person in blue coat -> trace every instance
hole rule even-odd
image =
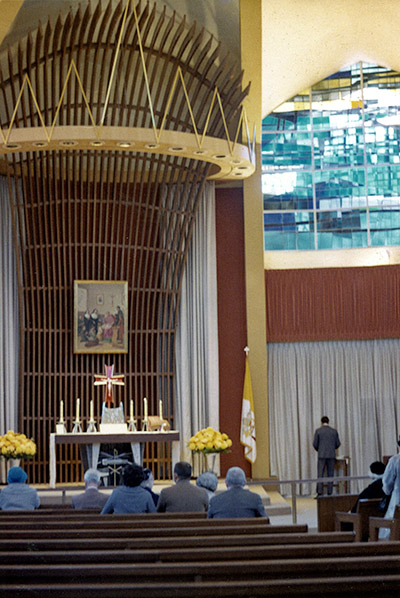
[[[396,506],[400,504],[400,452],[390,458],[387,464],[382,480],[382,484],[385,495],[390,496],[390,499],[388,507],[384,516],[385,519],[393,519]],[[383,528],[379,530],[379,539],[387,540],[390,535],[390,528]],[[400,436],[397,442],[399,450],[400,448]]]
[[[246,477],[244,471],[239,467],[233,467],[228,470],[225,481],[227,490],[211,498],[207,518],[235,518],[258,517],[267,517],[267,515],[261,497],[256,493],[244,488],[246,481]]]
[[[40,500],[36,489],[31,487],[26,483],[27,479],[27,474],[20,466],[10,467],[7,477],[8,484],[0,493],[0,510],[33,510],[39,508],[40,504]]]
[[[123,485],[115,488],[102,509],[101,514],[116,513],[114,514],[157,512],[152,498],[149,492],[140,486],[144,479],[143,468],[136,464],[129,464],[124,467],[122,477],[123,481]]]

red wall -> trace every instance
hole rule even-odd
[[[233,442],[232,452],[221,455],[221,474],[224,475],[230,466],[241,466],[250,477],[251,469],[250,463],[244,459],[242,446],[240,442],[240,427],[242,396],[244,377],[244,348],[246,344],[246,316],[245,283],[243,194],[241,188],[216,189],[216,237],[217,259],[218,311],[219,354],[220,431],[227,433]]]

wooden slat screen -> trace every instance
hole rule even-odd
[[[89,416],[89,400],[95,399],[95,414],[100,415],[103,390],[93,388],[93,374],[104,373],[104,364],[114,363],[115,372],[125,374],[125,388],[116,390],[117,401],[134,399],[140,427],[144,396],[149,397],[149,413],[157,413],[158,401],[161,397],[172,425],[174,416],[174,338],[181,280],[193,224],[209,168],[206,164],[176,156],[104,150],[79,151],[68,149],[15,154],[9,158],[9,176],[15,179],[15,192],[11,199],[15,220],[15,240],[20,258],[21,336],[20,429],[36,439],[40,452],[28,470],[30,481],[38,483],[48,481],[48,437],[55,427],[60,399],[64,400],[68,426],[71,430],[76,397],[81,398],[83,419]],[[105,6],[80,8],[65,19],[38,29],[35,36],[22,40],[15,52],[10,52],[7,72],[0,72],[1,127],[8,127],[24,76],[28,73],[47,127],[53,122],[69,64],[74,59],[96,122],[101,121],[122,13],[121,2],[114,9],[111,2]],[[205,123],[213,91],[218,84],[228,122],[234,129],[240,105],[247,92],[241,89],[241,76],[232,76],[233,69],[220,59],[215,42],[181,20],[158,13],[150,3],[140,2],[136,5],[155,113],[159,120],[164,113],[177,64],[183,70],[197,124]],[[73,303],[73,280],[127,280],[129,287],[129,354],[74,354],[72,344]],[[134,15],[129,16],[104,123],[108,125],[149,127],[151,119],[139,53]],[[58,124],[91,125],[76,77],[70,79],[58,116]],[[176,91],[165,125],[166,129],[192,132],[194,127],[181,89]],[[77,448],[60,447],[58,481],[71,482],[81,479],[82,473]],[[144,461],[159,479],[171,476],[169,446],[149,446]],[[39,119],[31,95],[25,89],[14,126],[39,126]],[[207,133],[220,138],[226,133],[217,108],[211,115]]]
[[[292,342],[334,340],[352,340],[394,338],[400,338],[400,266],[393,265],[389,266],[288,270],[265,270],[267,323],[267,342]]]

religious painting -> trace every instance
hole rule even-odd
[[[95,281],[75,280],[74,285],[74,318],[73,341],[74,353],[128,353],[127,319],[128,307],[128,283],[124,281]]]

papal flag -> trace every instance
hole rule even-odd
[[[244,448],[245,458],[252,463],[254,463],[256,459],[256,443],[255,422],[255,418],[252,389],[249,364],[247,350],[245,361],[245,372],[242,404],[241,425],[240,441]]]

